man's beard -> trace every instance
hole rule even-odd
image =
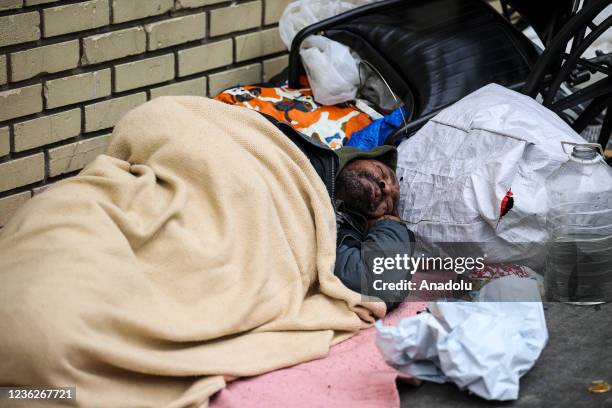
[[[338,178],[339,191],[339,195],[347,209],[361,214],[368,218],[372,216],[381,202],[383,198],[382,194],[379,195],[379,199],[374,202],[371,198],[373,194],[371,185],[361,183],[359,178],[365,178],[377,185],[377,180],[373,175],[366,171],[362,171],[358,172],[353,170],[345,169],[340,174]]]

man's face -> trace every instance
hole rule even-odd
[[[399,185],[393,170],[380,161],[372,159],[363,159],[350,162],[341,172],[338,178],[338,198],[342,200],[347,208],[363,215],[368,219],[375,219],[387,215],[397,215],[397,207],[399,199]]]

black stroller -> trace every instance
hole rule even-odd
[[[484,0],[387,0],[355,9],[304,28],[294,38],[290,52],[288,73],[290,86],[299,87],[299,75],[303,72],[299,51],[301,43],[308,35],[319,34],[349,46],[379,74],[409,109],[408,124],[389,138],[386,143],[397,143],[415,132],[439,111],[486,84],[494,82],[542,100],[543,104],[565,120],[579,133],[593,123],[601,126],[596,139],[605,149],[612,133],[612,53],[597,52],[594,57],[584,57],[585,50],[612,26],[612,15],[599,21],[612,0],[506,0],[501,2],[503,13],[499,13]],[[543,52],[519,31],[528,25],[533,28],[546,48]]]

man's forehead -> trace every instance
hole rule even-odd
[[[381,164],[386,166],[384,163],[376,159],[355,159],[348,164],[348,166],[356,166],[376,164]]]
[[[395,174],[394,170],[382,161],[375,159],[356,159],[352,161],[345,167],[350,168],[366,167],[374,165],[380,165],[390,170],[391,173]]]

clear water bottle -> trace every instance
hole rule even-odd
[[[585,305],[607,302],[612,300],[612,170],[603,159],[600,146],[596,144],[577,144],[562,142],[564,149],[567,144],[574,146],[567,162],[549,176],[546,186],[548,205],[546,225],[549,236],[547,250],[545,280],[546,296],[549,301],[559,301]]]

